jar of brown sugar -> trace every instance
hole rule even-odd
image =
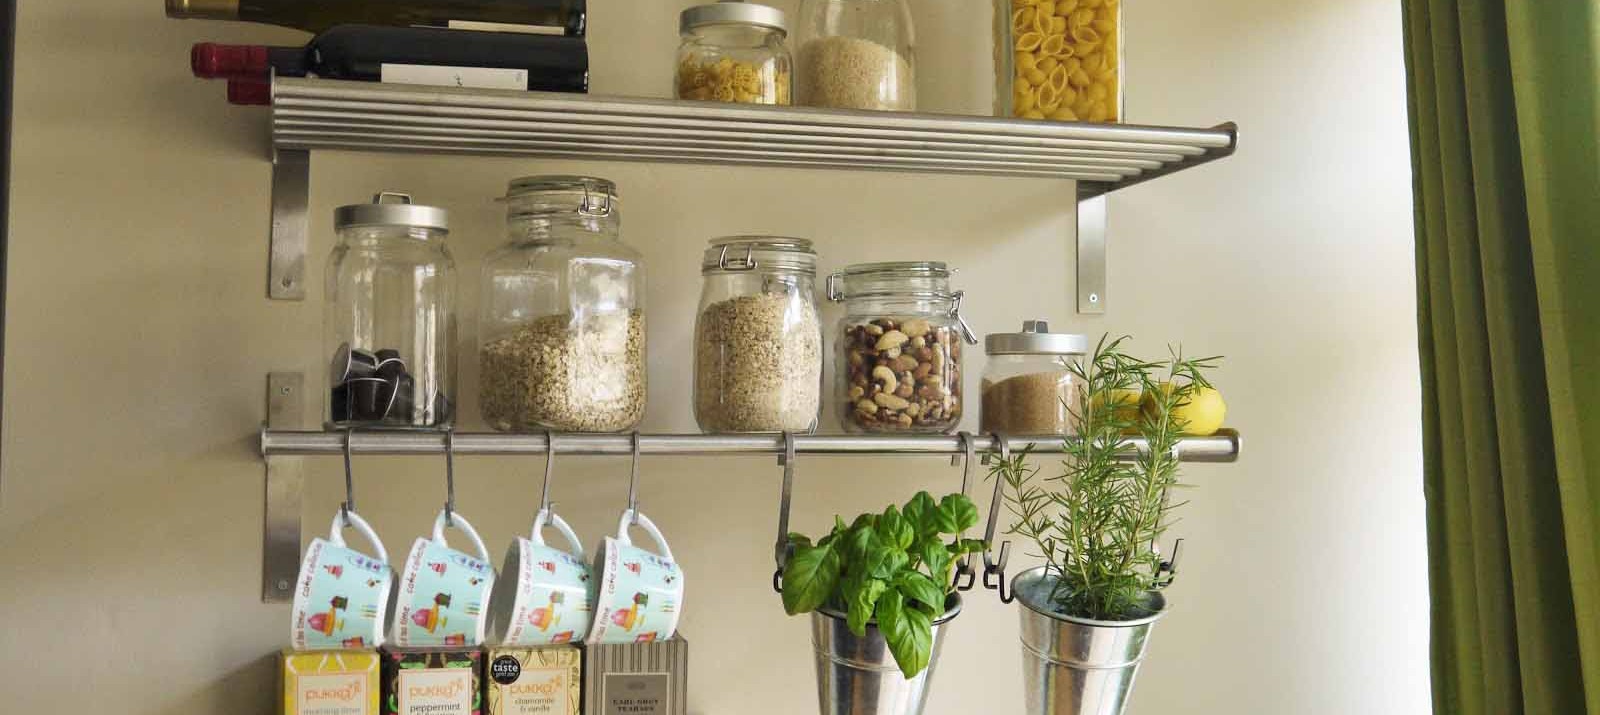
[[[988,358],[981,384],[981,430],[985,433],[1001,433],[1009,435],[1072,435],[1078,432],[1076,413],[1080,411],[1081,380],[1074,368],[1088,351],[1087,337],[1075,334],[1051,333],[1045,320],[1026,320],[1021,332],[988,334],[985,345]]]

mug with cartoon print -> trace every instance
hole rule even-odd
[[[681,612],[684,592],[683,576],[658,528],[642,514],[629,510],[623,513],[616,537],[607,537],[596,557],[593,572],[599,575],[594,611],[594,622],[586,642],[592,644],[638,643],[669,639],[675,634]],[[631,526],[638,526],[653,538],[657,551],[653,552],[633,545],[628,533]]]
[[[587,635],[591,624],[594,583],[579,540],[568,524],[555,512],[540,510],[529,538],[517,537],[508,551],[502,572],[504,576],[493,598],[493,631],[499,644],[515,646],[539,646],[579,641]],[[565,551],[547,545],[542,530],[548,525],[556,529],[567,542],[569,550]]]
[[[458,513],[449,514],[449,524],[467,536],[477,552],[476,556],[450,548],[444,536],[448,516],[441,511],[435,522],[431,538],[418,538],[406,560],[397,592],[393,641],[399,646],[476,646],[484,642],[488,619],[487,608],[495,579],[495,573],[482,540],[469,522]]]
[[[297,650],[354,649],[374,648],[382,644],[386,610],[389,604],[393,573],[387,562],[387,552],[370,525],[354,512],[341,511],[334,519],[328,539],[313,539],[302,562],[294,596],[291,630],[291,645]],[[347,547],[342,535],[343,527],[354,528],[363,535],[377,553],[374,557]]]

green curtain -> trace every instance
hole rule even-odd
[[[1424,397],[1425,484],[1430,556],[1434,712],[1449,715],[1600,714],[1600,153],[1596,87],[1600,87],[1600,0],[1403,0],[1415,184],[1419,325]]]

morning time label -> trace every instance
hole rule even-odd
[[[367,691],[368,673],[347,673],[346,674],[304,675],[296,677],[296,710],[294,715],[373,715],[366,711],[370,698]]]

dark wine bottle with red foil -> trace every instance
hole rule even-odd
[[[346,25],[323,32],[304,47],[271,47],[204,43],[193,46],[191,58],[193,72],[198,77],[263,81],[273,76],[315,76],[323,78],[586,93],[588,85],[587,41],[581,38],[520,33]]]
[[[196,18],[243,21],[279,25],[319,33],[337,25],[350,24],[381,25],[403,27],[417,26],[452,27],[465,23],[509,25],[546,28],[571,36],[583,36],[586,31],[586,0],[165,0],[167,16],[175,18]],[[486,29],[480,26],[462,29]]]

